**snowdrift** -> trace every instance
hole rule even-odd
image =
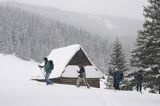
[[[24,61],[14,56],[9,55],[3,56],[5,55],[0,54],[0,63],[1,67],[0,72],[0,106],[129,106],[160,106],[160,95],[152,94],[141,94],[136,92],[120,91],[116,91],[103,89],[99,89],[95,88],[87,89],[86,87],[82,87],[78,88],[74,86],[68,85],[63,85],[57,84],[46,86],[45,83],[42,83],[31,80],[30,80],[34,75],[34,77],[38,75],[38,73],[41,74],[41,72],[37,70],[37,63],[31,61],[31,62]]]

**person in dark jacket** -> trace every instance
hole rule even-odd
[[[41,68],[45,68],[46,65],[48,61],[47,57],[45,57],[43,58],[44,62],[44,65],[37,65]]]
[[[142,90],[142,86],[143,78],[142,74],[143,70],[139,70],[136,75],[135,77],[136,83],[136,90],[141,92]]]
[[[123,77],[123,72],[118,70],[116,67],[114,72],[109,71],[111,72],[110,73],[113,77],[114,82],[113,85],[115,89],[120,90],[120,86],[119,88],[120,84],[121,80],[122,82],[124,75]]]
[[[46,85],[53,84],[53,83],[49,78],[50,73],[51,74],[53,68],[53,64],[52,60],[48,61],[48,59],[46,57],[42,60],[44,60],[44,65],[39,65],[39,67],[44,69],[45,73],[45,77]]]
[[[85,71],[84,66],[80,65],[79,67],[80,69],[81,70],[77,71],[79,73],[77,81],[77,87],[81,86],[80,85],[80,83],[83,79],[84,84],[88,87],[86,88],[90,88],[89,84],[88,83],[86,78],[86,74]]]

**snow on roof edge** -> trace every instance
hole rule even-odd
[[[54,66],[55,66],[52,74],[50,75],[55,78],[57,77],[61,77],[62,73],[64,70],[69,61],[71,60],[75,53],[77,53],[77,51],[79,51],[81,47],[79,44],[73,44],[75,45],[71,45],[64,47],[62,47],[57,49],[53,49],[50,53],[48,57],[48,59],[49,59],[53,60],[54,64]]]

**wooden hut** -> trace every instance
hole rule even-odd
[[[100,70],[94,65],[86,54],[81,46],[77,44],[76,44],[74,45],[73,45],[57,49],[51,51],[50,55],[48,57],[49,60],[53,60],[54,64],[54,69],[50,76],[50,77],[55,83],[66,84],[76,85],[76,82],[78,74],[77,72],[79,69],[79,65],[83,64],[86,72],[87,80],[90,86],[99,88],[100,86],[100,80],[99,80],[102,76],[102,74]]]

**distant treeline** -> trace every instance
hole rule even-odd
[[[32,59],[38,62],[42,62],[41,61],[44,56],[48,56],[52,49],[53,49],[73,44],[81,44],[84,49],[93,62],[103,71],[106,71],[107,67],[107,63],[109,58],[109,48],[107,39],[99,36],[92,35],[86,31],[83,30],[72,26],[61,23],[55,20],[52,20],[40,15],[41,14],[35,14],[25,11],[20,10],[22,9],[4,6],[0,6],[0,53],[7,54],[13,54],[25,60],[30,60]]]

